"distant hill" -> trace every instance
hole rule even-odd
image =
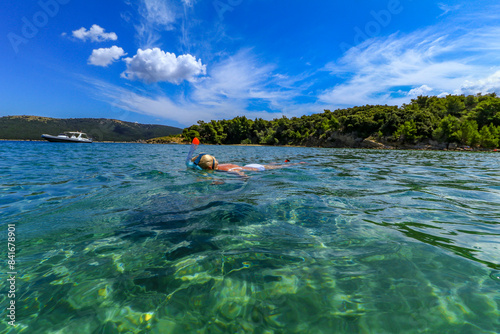
[[[85,132],[96,141],[123,141],[128,142],[132,141],[145,140],[158,137],[181,134],[183,130],[175,127],[159,125],[141,124],[111,119],[79,118],[61,119],[33,116],[6,116],[0,118],[0,139],[35,140],[41,140],[41,134],[48,134],[56,135],[65,131],[78,131]]]

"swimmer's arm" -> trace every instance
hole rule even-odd
[[[220,172],[233,174],[241,177],[245,179],[248,179],[249,177],[248,175],[241,171],[241,169],[235,169],[231,170],[232,169],[228,170],[216,170],[216,172]]]
[[[234,173],[245,178],[248,178],[249,176],[245,174],[245,173],[240,170],[236,170],[238,171],[232,171],[229,173]]]
[[[242,169],[238,169],[234,170],[230,170],[226,171],[228,173],[235,174],[243,177],[248,178],[248,174],[247,176],[243,171],[242,173]]]

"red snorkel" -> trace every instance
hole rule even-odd
[[[200,143],[199,139],[195,137],[192,142],[189,152],[186,159],[186,165],[189,167],[197,169],[202,169],[198,166],[195,166],[191,160],[194,152],[197,148]],[[197,167],[199,168],[196,168]]]

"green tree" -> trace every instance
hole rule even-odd
[[[464,97],[460,96],[448,95],[446,98],[446,103],[447,113],[450,115],[457,117],[461,117],[464,112],[465,112],[466,108],[464,102],[462,101]]]
[[[267,128],[264,133],[261,134],[261,139],[259,143],[260,144],[273,145],[277,144],[278,141],[279,143],[278,139],[275,138],[275,135],[276,131],[272,128]]]
[[[330,130],[335,131],[337,131],[340,127],[340,123],[338,119],[334,116],[333,115],[329,117],[329,126]]]
[[[500,126],[500,99],[494,98],[488,97],[490,98],[483,98],[481,102],[477,106],[475,110],[476,112],[476,119],[479,126],[482,127],[491,123],[492,123],[496,126]]]
[[[202,142],[214,144],[220,143],[218,133],[215,126],[214,128],[214,122],[209,122],[211,123],[206,123],[200,124],[200,125],[203,130],[201,134],[202,136]]]
[[[416,136],[420,138],[431,138],[434,130],[437,126],[436,116],[432,114],[429,110],[425,109],[421,110],[417,110],[410,116],[415,123],[416,128],[417,132]]]
[[[448,112],[448,108],[446,104],[446,98],[430,97],[427,103],[428,107],[426,109],[428,110],[434,115],[440,119],[444,118],[447,114]]]
[[[492,125],[488,126],[483,126],[480,131],[479,134],[480,140],[479,138],[480,145],[481,147],[488,148],[494,148],[498,146],[499,140],[497,136],[495,136],[497,129]]]
[[[188,128],[184,129],[182,134],[190,143],[195,137],[199,138],[200,137],[200,133],[196,130],[190,127],[191,128]]]
[[[478,145],[480,137],[479,135],[477,122],[475,120],[465,119],[459,126],[454,135],[460,143],[471,146],[475,146]]]
[[[414,142],[417,138],[418,140],[416,123],[413,121],[407,121],[399,127],[397,131],[393,134],[394,139],[403,141],[404,142]]]
[[[253,121],[248,119],[244,116],[238,116],[231,120],[227,121],[225,129],[227,136],[227,142],[231,144],[237,144],[241,143],[245,139],[251,138],[252,134],[252,129]]]
[[[439,125],[433,133],[433,137],[437,140],[441,142],[449,143],[454,142],[458,142],[458,137],[457,139],[456,133],[459,128],[459,121],[455,116],[449,115],[442,119]]]
[[[417,99],[413,99],[412,102],[412,103],[416,103],[419,107],[421,109],[427,108],[428,107],[429,97],[427,96],[418,96]]]
[[[377,107],[371,106],[366,106],[362,107],[358,107],[352,108],[354,112],[347,114],[343,120],[343,128],[345,132],[350,133],[356,133],[359,137],[366,138],[375,133],[377,133],[384,122],[384,117],[380,117],[379,111]]]
[[[465,105],[468,110],[471,110],[477,106],[478,101],[476,97],[472,95],[470,95],[465,98]]]

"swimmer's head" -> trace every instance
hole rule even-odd
[[[203,169],[215,170],[218,166],[218,161],[213,156],[206,154],[199,154],[198,156],[194,157],[191,161],[196,165]]]

